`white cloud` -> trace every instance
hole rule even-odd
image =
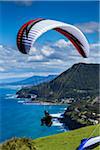
[[[60,48],[64,48],[67,47],[71,45],[71,42],[70,41],[66,41],[63,39],[58,40],[57,42],[55,42],[54,46],[56,46]]]
[[[30,53],[28,54],[32,55],[38,51],[36,48],[37,47],[33,47],[30,49]]]
[[[100,48],[100,44],[98,43],[94,43],[90,44],[90,49],[88,58],[82,58],[82,57],[75,55],[77,56],[71,55],[73,56],[69,56],[69,58],[76,62],[77,59],[78,62],[91,63],[100,63],[100,50],[99,52]]]
[[[100,48],[100,43],[92,43],[94,44],[90,44],[90,48],[98,48],[96,49]]]
[[[43,55],[33,55],[35,56],[30,56],[28,57],[28,61],[38,61],[43,60]]]
[[[83,23],[75,24],[75,26],[79,28],[79,29],[85,33],[89,33],[89,34],[93,33],[98,32],[100,31],[99,28],[99,23],[97,22],[86,22],[88,23]]]
[[[4,72],[6,70],[2,67],[0,67],[0,72]]]
[[[49,56],[54,53],[55,50],[49,46],[47,45],[46,45],[42,47],[41,52],[44,54],[42,55]]]
[[[33,0],[16,0],[18,1],[14,0],[13,0],[16,4],[20,5],[31,6],[33,2]],[[8,0],[8,1],[9,1],[10,0]]]
[[[64,61],[59,59],[55,59],[51,60],[47,61],[49,62],[45,62],[42,64],[49,65],[54,65],[52,66],[53,68],[55,64],[56,65],[58,65],[56,66],[64,64]]]
[[[3,48],[3,45],[0,45],[0,48]]]
[[[98,43],[94,43],[90,44],[90,52],[89,57],[85,59],[78,54],[77,50],[73,47],[71,43],[67,42],[63,39],[62,39],[60,40],[59,40],[54,43],[50,43],[42,47],[43,46],[34,47],[30,55],[24,55],[22,54],[18,51],[14,49],[2,46],[1,44],[0,49],[0,73],[1,71],[0,78],[2,79],[10,77],[10,78],[17,77],[28,77],[32,75],[44,75],[61,73],[62,72],[75,63],[81,62],[94,63],[100,63],[100,54],[99,50],[100,48],[100,44]]]

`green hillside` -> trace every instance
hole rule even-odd
[[[88,138],[92,136],[92,137],[94,136],[98,136],[99,134],[99,126],[97,125],[93,126],[90,126],[86,127],[71,131],[62,133],[60,134],[55,135],[42,138],[41,138],[34,140],[24,139],[26,138],[20,139],[22,138],[16,139],[16,138],[4,143],[4,144],[1,145],[0,150],[77,150],[78,147],[80,143],[83,138]],[[95,150],[99,150],[100,146],[99,146],[94,149]]]
[[[39,150],[76,150],[80,143],[83,138],[87,138],[91,136],[97,136],[99,133],[98,126],[88,126],[90,127],[86,127],[75,130],[68,132],[63,133],[56,135],[44,138],[37,139],[35,142],[36,142],[36,145]],[[95,150],[99,150],[100,146],[99,148],[95,148]],[[94,132],[92,135],[93,130]],[[96,127],[96,131],[95,129]]]
[[[99,109],[100,101],[100,97],[97,97],[94,99],[79,100],[77,101],[72,103],[67,109],[64,113],[64,117],[62,121],[63,121],[65,125],[69,127],[70,130],[76,129],[84,126],[94,125],[99,123],[100,121],[100,113]]]
[[[80,63],[74,65],[66,71],[61,74],[56,78],[48,83],[41,84],[37,86],[23,88],[17,92],[18,97],[21,98],[26,97],[30,94],[33,93],[37,94],[37,99],[42,100],[44,99],[49,100],[53,100],[57,99],[58,101],[62,99],[63,98],[67,98],[71,97],[77,99],[77,98],[81,98],[89,96],[96,96],[98,95],[99,83],[99,64],[90,64]]]

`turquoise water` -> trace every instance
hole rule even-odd
[[[54,123],[52,127],[47,127],[43,126],[43,128],[40,124],[40,120],[43,115],[43,113],[45,109],[49,111],[49,113],[55,114],[56,113],[60,113],[64,111],[64,109],[68,106],[52,106],[34,105],[27,105],[20,103],[18,103],[18,99],[16,99],[15,95],[16,91],[17,90],[10,87],[2,87],[4,88],[0,88],[0,127],[0,142],[4,141],[13,137],[29,137],[33,139],[44,136],[51,135],[63,132],[69,129],[65,129],[64,126],[60,125],[61,124]]]

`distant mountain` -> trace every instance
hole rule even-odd
[[[37,85],[41,83],[46,82],[53,80],[56,76],[57,75],[50,75],[46,76],[33,76],[24,80],[19,82],[19,84],[17,81],[17,84],[24,85]]]
[[[56,76],[57,75],[49,75],[47,76],[33,76],[23,80],[15,82],[3,83],[2,82],[2,86],[3,84],[10,85],[37,85],[41,83],[46,82],[53,80]]]
[[[37,93],[38,100],[39,99],[53,100],[57,99],[58,100],[69,98],[71,97],[76,99],[88,97],[86,96],[95,96],[99,94],[99,64],[91,64],[79,63],[74,65],[66,71],[61,74],[58,76],[53,80],[47,83],[44,83],[37,86],[32,86],[30,89],[29,87],[23,88],[19,91],[17,93],[19,97],[24,97],[24,93],[26,97],[28,95],[26,94],[34,93],[35,91],[35,95]]]
[[[13,83],[14,82],[19,82],[25,79],[26,78],[20,77],[21,78],[16,77],[14,78],[12,78],[0,79],[0,85]]]

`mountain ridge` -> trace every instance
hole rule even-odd
[[[55,78],[57,76],[55,75],[49,75],[47,76],[32,76],[28,78],[22,80],[16,81],[18,82],[14,81],[16,82],[1,83],[0,84],[1,85],[36,85],[43,82],[47,82]]]
[[[34,86],[30,88],[28,88],[26,87],[25,89],[23,88],[19,91],[17,93],[19,96],[20,98],[20,94],[22,97],[24,91],[29,94],[32,90],[32,92],[37,91],[37,97],[40,99],[53,100],[57,99],[58,101],[64,98],[71,98],[69,97],[76,98],[80,98],[88,96],[97,96],[99,92],[99,64],[93,64],[77,63],[79,64],[75,64],[71,67],[62,73],[54,79],[53,80],[48,82],[49,83],[44,83],[37,85],[39,86]]]

